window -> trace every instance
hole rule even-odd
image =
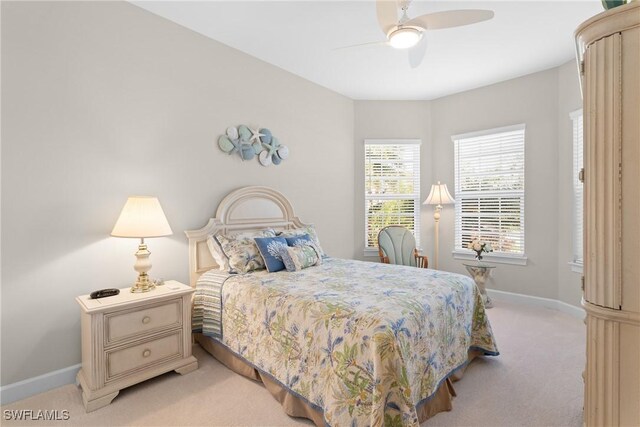
[[[523,124],[469,134],[453,136],[455,155],[455,191],[456,207],[455,230],[455,254],[466,254],[459,257],[466,258],[471,254],[466,245],[474,238],[480,238],[491,243],[494,252],[491,260],[500,260],[522,264],[527,263],[524,254],[525,249],[524,212],[525,127]],[[520,261],[508,261],[508,258],[516,258]]]
[[[420,140],[365,140],[365,251],[377,249],[377,240],[378,232],[384,227],[390,225],[400,225],[412,231],[419,247],[420,233]]]
[[[582,109],[573,112],[570,116],[572,121],[573,133],[573,171],[574,219],[573,242],[573,265],[574,271],[581,272],[583,260],[583,185],[580,179],[580,173],[583,167],[583,114]]]

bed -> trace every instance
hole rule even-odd
[[[308,226],[297,218],[290,203],[281,193],[266,187],[246,187],[230,193],[220,204],[215,216],[201,229],[188,231],[191,285],[196,287],[193,318],[196,342],[235,372],[262,382],[289,415],[308,418],[318,425],[345,426],[416,425],[435,414],[452,408],[453,381],[460,378],[468,362],[479,355],[499,355],[478,289],[470,278],[448,272],[326,257],[322,264],[299,271],[269,273],[265,270],[244,274],[228,274],[220,271],[206,244],[208,235],[270,228],[286,230]]]

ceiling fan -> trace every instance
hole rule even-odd
[[[494,18],[494,12],[490,10],[452,10],[421,15],[414,18],[409,18],[408,11],[411,0],[376,0],[378,22],[388,41],[383,42],[367,43],[363,45],[380,44],[388,45],[397,49],[409,49],[409,64],[414,68],[420,65],[426,51],[426,40],[425,31],[449,28],[477,23]],[[402,16],[398,19],[398,5],[402,12]]]

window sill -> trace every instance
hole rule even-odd
[[[378,249],[376,248],[365,248],[364,251],[364,256],[367,257],[378,257],[379,255]]]
[[[571,267],[571,271],[576,273],[583,274],[583,263],[581,262],[572,261],[568,263]]]
[[[483,256],[483,261],[505,264],[525,266],[527,265],[528,258],[524,255],[508,255],[488,254]],[[451,252],[454,259],[470,261],[475,259],[475,253],[468,251],[457,250]]]

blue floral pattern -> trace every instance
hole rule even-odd
[[[223,288],[223,344],[313,404],[323,409],[326,423],[333,426],[418,425],[416,406],[432,395],[443,380],[466,363],[468,350],[475,347],[488,355],[497,355],[498,351],[478,289],[470,277],[428,269],[328,258],[322,265],[295,272],[259,272],[229,279]]]
[[[275,237],[276,232],[272,229],[268,229],[256,232],[244,233],[236,235],[216,235],[215,238],[221,246],[222,250],[229,260],[229,273],[246,273],[255,270],[265,269],[265,265],[254,239],[256,237]]]

